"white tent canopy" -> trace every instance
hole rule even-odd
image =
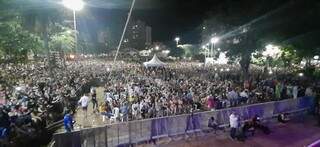
[[[153,57],[150,61],[146,62],[143,63],[145,67],[162,67],[166,65],[164,62],[160,61],[156,54],[155,53]]]

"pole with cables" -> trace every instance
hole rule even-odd
[[[109,75],[107,79],[109,80],[112,74],[112,72],[114,68],[117,58],[120,49],[125,35],[127,28],[128,25],[131,17],[132,13],[136,0],[133,0],[129,11],[128,16],[126,21],[125,26],[123,30],[121,38],[118,45],[116,53],[114,58],[113,63],[111,66],[111,69]],[[131,144],[131,126],[129,121],[127,121],[129,130],[129,144]],[[127,101],[128,103],[128,100]],[[129,106],[129,103],[128,104]],[[127,114],[128,116],[128,113]]]
[[[119,53],[119,51],[121,47],[126,31],[128,25],[130,20],[131,16],[135,3],[136,0],[133,0],[131,5],[130,10],[128,14],[128,15],[125,26],[123,30],[123,32],[119,43],[117,49],[116,54],[113,61],[113,66],[112,64],[110,72],[108,78],[109,79],[110,79],[114,65],[117,59],[117,57]]]

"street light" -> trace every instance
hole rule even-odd
[[[181,38],[177,37],[175,38],[175,40],[178,47],[180,39]]]
[[[270,75],[274,73],[273,72],[271,69],[269,72]]]
[[[205,58],[207,58],[207,49],[206,45],[203,45],[202,48],[204,51]]]
[[[213,51],[215,47],[215,45],[219,40],[220,39],[216,37],[212,37],[214,38],[211,38],[210,43],[211,41],[211,54],[210,52],[211,56],[212,58],[213,56]]]
[[[62,3],[65,7],[74,11],[78,11],[82,9],[84,6],[84,2],[81,0],[63,0]]]
[[[85,5],[83,1],[81,0],[63,0],[62,3],[65,7],[72,10],[73,12],[73,17],[74,27],[75,35],[74,33],[75,39],[75,51],[79,50],[78,49],[78,45],[77,30],[76,15],[76,11],[81,11],[79,10],[83,9],[84,5]]]
[[[301,77],[305,76],[304,75],[304,73],[299,73],[298,75]]]

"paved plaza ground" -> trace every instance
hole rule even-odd
[[[98,113],[93,113],[92,103],[90,102],[89,106],[88,107],[87,118],[85,118],[84,113],[80,108],[79,108],[74,116],[74,118],[76,121],[75,129],[77,130],[81,128],[87,128],[101,126],[109,123],[109,120],[107,120],[104,122],[102,122],[102,118],[100,114]],[[100,87],[99,86],[96,90],[97,94],[98,102],[100,105],[100,102],[104,101],[104,88]]]
[[[310,117],[310,119],[303,122],[292,122],[285,125],[274,123],[271,127],[272,133],[268,135],[265,134],[260,131],[257,132],[253,137],[249,137],[245,142],[241,142],[232,140],[228,137],[228,132],[224,133],[219,131],[217,135],[211,133],[205,134],[191,135],[187,137],[180,137],[169,139],[164,139],[157,141],[157,145],[149,144],[143,144],[138,146],[143,147],[151,147],[155,146],[162,147],[304,147],[314,142],[320,138],[320,127],[314,125],[317,123]]]

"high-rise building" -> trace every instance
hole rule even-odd
[[[126,33],[124,40],[124,47],[129,48],[134,48],[138,50],[144,50],[147,45],[151,45],[152,43],[152,29],[149,25],[148,27],[145,22],[138,20],[137,21],[133,21],[128,25]]]
[[[146,45],[151,45],[152,43],[152,28],[150,26],[146,26]]]

